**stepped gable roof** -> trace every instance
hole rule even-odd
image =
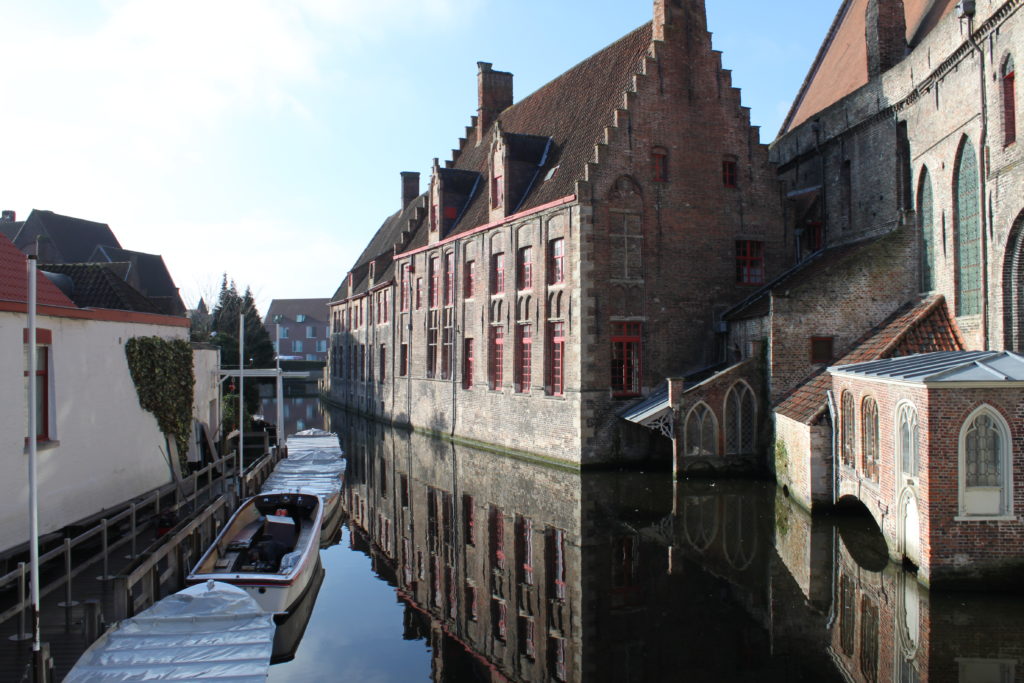
[[[323,298],[301,298],[297,299],[272,299],[265,318],[266,323],[274,324],[274,317],[279,315],[288,321],[295,321],[298,314],[304,314],[309,319],[321,322],[327,321],[329,316],[327,307],[329,299]]]
[[[26,255],[17,249],[11,240],[4,236],[0,236],[0,301],[27,303],[28,296]],[[75,304],[53,283],[41,272],[37,272],[37,303],[41,305],[76,308]]]
[[[39,269],[69,277],[74,284],[70,297],[81,308],[98,308],[162,314],[162,308],[126,282],[112,269],[104,263],[77,263],[73,264],[41,264]]]
[[[652,33],[649,22],[581,62],[525,98],[504,110],[497,118],[502,130],[514,135],[509,141],[516,158],[544,158],[528,194],[509,213],[526,211],[573,194],[576,181],[584,178],[586,164],[594,159],[595,145],[603,140],[604,128],[613,124],[614,111],[623,106],[623,94],[632,89],[632,77],[641,72],[644,58],[650,46]],[[477,172],[484,178],[488,177],[489,134],[488,130],[478,146],[473,139],[466,142],[453,168]],[[490,222],[487,192],[478,189],[451,234],[461,233]],[[546,158],[535,149],[542,144],[546,147],[549,138],[552,144]],[[557,165],[557,169],[550,179],[543,179]]]
[[[837,370],[841,366],[887,358],[942,351],[962,351],[965,343],[942,295],[933,295],[903,307],[853,345],[852,349],[833,364]],[[805,424],[810,424],[826,410],[826,395],[832,384],[830,375],[823,369],[815,373],[803,384],[781,399],[775,406],[775,412]]]
[[[865,249],[888,236],[887,234],[832,247],[815,253],[805,260],[784,272],[723,314],[724,320],[743,320],[767,315],[770,310],[770,296],[773,291],[780,290],[786,291],[798,288],[822,275],[827,275],[840,264],[850,259],[858,258]]]
[[[780,136],[791,130],[841,99],[868,83],[867,52],[865,39],[866,25],[865,17],[868,0],[844,0],[841,5],[833,22],[779,132]],[[912,47],[920,43],[945,15],[955,7],[957,0],[903,0],[908,44]]]
[[[120,244],[107,224],[57,214],[51,211],[33,209],[14,241],[16,246],[23,251],[34,250],[34,241],[39,234],[49,237],[49,243],[42,247],[42,254],[48,261],[67,263],[80,263],[89,262],[96,247],[101,245],[120,248]]]

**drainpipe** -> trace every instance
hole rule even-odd
[[[974,15],[967,15],[969,40],[979,56],[979,71],[981,118],[981,162],[979,166],[980,183],[981,251],[980,256],[982,261],[981,278],[982,292],[987,293],[989,276],[987,251],[989,222],[986,179],[988,168],[988,116],[985,56],[983,49],[977,42],[974,35]],[[982,332],[985,348],[992,348],[990,341],[989,301],[987,295],[982,297]]]

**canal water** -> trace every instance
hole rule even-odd
[[[601,472],[580,474],[479,451],[338,413],[318,414],[310,421],[303,424],[336,430],[348,460],[344,497],[347,515],[337,543],[320,551],[325,573],[317,594],[291,631],[296,644],[271,669],[270,680],[434,681],[820,681],[1009,683],[1024,680],[1024,601],[1003,595],[930,593],[906,570],[888,562],[883,541],[871,525],[855,519],[807,515],[772,484],[745,480],[690,480],[673,485],[669,473]]]

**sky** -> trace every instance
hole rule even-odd
[[[188,306],[216,297],[223,272],[241,288],[251,287],[262,314],[273,298],[330,297],[381,222],[400,207],[400,171],[419,171],[425,189],[433,158],[447,159],[476,109],[476,62],[485,61],[513,74],[516,101],[651,18],[650,0],[175,0],[0,0],[5,37],[0,43],[0,157],[0,208],[15,210],[21,221],[35,208],[109,224],[125,249],[162,254]],[[766,144],[775,136],[834,16],[841,0],[707,0],[709,31]]]

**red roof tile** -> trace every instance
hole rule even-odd
[[[965,344],[957,326],[949,312],[943,296],[933,295],[917,302],[906,305],[855,343],[852,349],[834,364],[838,366],[928,352],[964,350]],[[775,412],[806,424],[812,422],[826,410],[826,394],[831,385],[831,376],[822,369],[777,403]]]
[[[17,249],[7,237],[0,235],[0,300],[27,303],[28,297],[27,266],[27,256]],[[63,307],[76,308],[75,304],[56,287],[41,271],[37,271],[37,304]]]

